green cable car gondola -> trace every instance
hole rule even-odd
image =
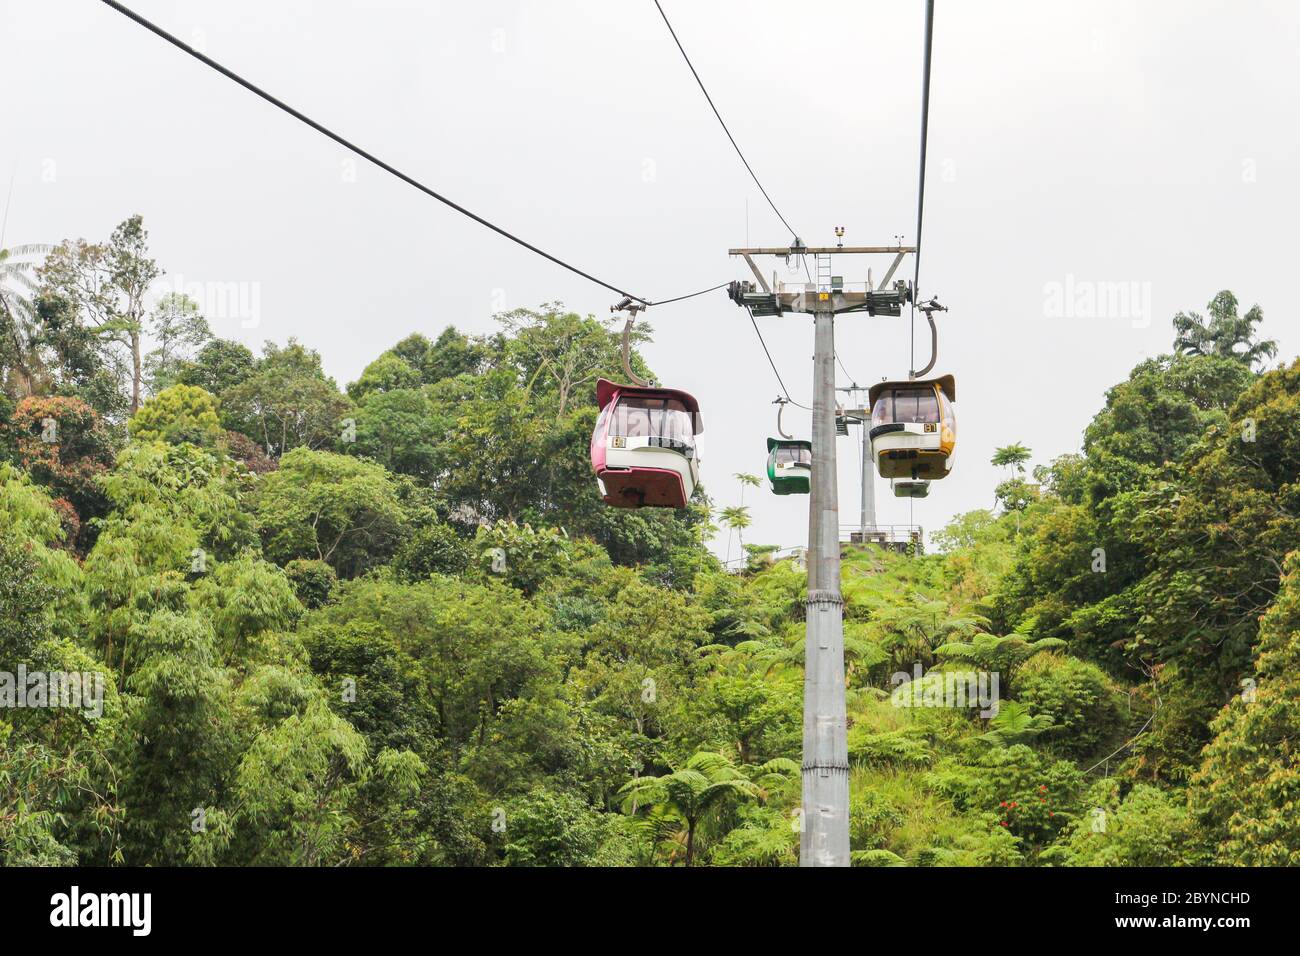
[[[769,438],[767,442],[768,454],[767,471],[774,495],[809,494],[812,468],[812,447],[810,442],[801,440]]]

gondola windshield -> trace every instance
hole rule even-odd
[[[657,439],[667,439],[674,445],[686,449],[694,449],[696,428],[692,413],[687,410],[682,402],[673,398],[664,398],[632,394],[623,396],[615,408],[609,435],[627,438],[647,437]]]
[[[884,393],[877,401],[873,411],[873,425],[882,424],[889,422],[914,422],[937,421],[938,411],[937,400],[933,389],[896,389]]]
[[[775,450],[775,460],[777,464],[802,464],[812,466],[812,453],[810,448],[788,444],[779,444]]]
[[[952,412],[951,407],[939,390],[932,386],[924,388],[904,388],[888,390],[881,394],[873,407],[872,416],[873,426],[896,422],[903,423],[937,423],[943,418],[951,428]]]

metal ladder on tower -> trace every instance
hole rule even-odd
[[[830,254],[816,254],[817,289],[819,293],[831,293],[832,276],[831,259]],[[835,429],[837,436],[848,436],[848,420],[841,407],[837,406],[837,411],[835,419]]]

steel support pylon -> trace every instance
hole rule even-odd
[[[828,311],[815,313],[814,406],[812,429],[813,458],[809,516],[808,587],[805,656],[800,866],[850,866],[848,757],[847,752],[843,637],[843,606],[840,588],[840,557],[835,433],[834,314]]]
[[[869,419],[861,424],[861,486],[860,531],[861,544],[866,545],[868,529],[876,526],[874,485],[875,467],[869,435],[871,424]]]

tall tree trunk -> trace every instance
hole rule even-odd
[[[11,370],[11,381],[19,399],[32,396],[35,391],[34,379],[27,368],[19,359],[15,359],[13,368]]]
[[[688,837],[687,841],[685,865],[689,868],[693,865],[693,856],[696,821],[692,818],[688,823]]]
[[[35,376],[32,368],[25,359],[25,344],[20,336],[17,317],[9,308],[2,298],[0,298],[0,308],[3,308],[5,318],[10,330],[10,338],[12,345],[12,367],[10,380],[18,394],[19,399],[31,396],[35,391]]]
[[[138,411],[141,404],[142,365],[141,352],[141,337],[139,332],[131,332],[130,342],[132,354],[132,396],[130,410],[132,414]]]

